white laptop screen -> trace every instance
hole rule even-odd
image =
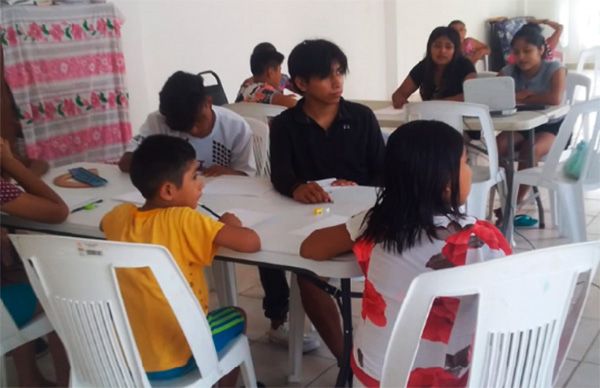
[[[463,85],[464,95],[465,102],[476,103],[487,105],[490,109],[490,113],[510,114],[514,113],[516,104],[515,95],[515,85],[512,77],[502,76],[501,77],[479,78],[466,80]]]

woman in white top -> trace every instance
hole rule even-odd
[[[435,121],[413,121],[397,129],[390,137],[386,146],[384,186],[379,192],[376,204],[370,209],[351,218],[347,223],[315,231],[302,243],[301,256],[318,260],[326,260],[352,249],[366,277],[360,322],[356,325],[351,363],[358,385],[379,386],[385,353],[393,326],[411,281],[422,272],[457,266],[510,254],[510,245],[493,225],[465,215],[459,209],[465,202],[471,187],[471,170],[467,163],[463,139],[459,132],[446,124]],[[439,297],[434,302],[421,337],[421,343],[409,381],[409,386],[438,386],[463,385],[468,381],[469,351],[475,326],[476,298],[470,297],[453,298]],[[454,325],[459,319],[463,323]]]

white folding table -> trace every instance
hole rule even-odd
[[[338,385],[346,384],[350,375],[349,364],[352,340],[352,324],[350,279],[363,275],[353,255],[349,254],[327,261],[317,261],[299,257],[299,247],[308,231],[340,222],[352,215],[369,208],[375,203],[376,188],[362,186],[338,188],[331,193],[334,203],[315,205],[301,204],[279,194],[273,190],[269,181],[262,178],[240,177],[244,179],[252,179],[255,186],[264,185],[265,191],[259,196],[220,194],[204,194],[200,202],[218,213],[236,209],[241,209],[270,214],[269,218],[253,226],[261,238],[262,250],[256,253],[242,253],[223,248],[218,249],[216,258],[226,265],[215,265],[217,280],[225,285],[224,300],[220,303],[235,304],[237,293],[233,268],[228,262],[235,262],[252,265],[265,265],[315,276],[341,279],[341,290],[337,290],[335,296],[342,311],[345,349],[344,357],[338,378]],[[21,219],[13,216],[2,215],[2,226],[39,231],[54,234],[103,239],[104,235],[98,228],[103,215],[121,202],[113,198],[119,195],[134,191],[128,175],[119,171],[116,166],[96,163],[78,163],[71,165],[54,168],[43,178],[70,206],[99,199],[103,200],[95,209],[72,212],[63,224],[45,224]],[[108,185],[98,188],[87,188],[79,189],[58,187],[52,183],[55,177],[65,173],[74,166],[97,169],[99,174],[108,180]],[[300,381],[302,350],[301,341],[290,341],[290,382]],[[303,315],[302,305],[297,297],[298,303],[290,309],[290,314]],[[298,329],[293,327],[299,321],[290,317],[291,333]],[[323,214],[315,215],[315,208],[322,208]]]

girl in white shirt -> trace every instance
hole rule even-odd
[[[510,246],[497,229],[489,223],[463,214],[460,209],[467,199],[471,185],[471,170],[468,165],[462,136],[458,131],[444,123],[433,121],[413,121],[397,129],[390,137],[386,146],[384,187],[380,189],[376,203],[372,208],[351,218],[347,223],[315,231],[302,243],[301,256],[318,260],[326,260],[352,249],[366,277],[361,312],[361,319],[355,328],[351,365],[358,384],[369,386],[379,386],[385,353],[394,323],[412,279],[424,272],[457,266],[511,254]],[[437,297],[433,304],[421,337],[421,342],[409,381],[409,386],[463,386],[467,384],[471,342],[476,322],[477,300],[473,295],[459,298]]]

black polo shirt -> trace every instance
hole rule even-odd
[[[362,185],[378,185],[383,175],[384,143],[379,125],[373,113],[368,107],[341,99],[337,116],[327,131],[303,112],[303,98],[296,106],[285,111],[273,119],[270,126],[270,146],[271,180],[276,190],[285,195],[290,196],[298,185],[311,181],[328,178],[333,178],[350,180]]]

